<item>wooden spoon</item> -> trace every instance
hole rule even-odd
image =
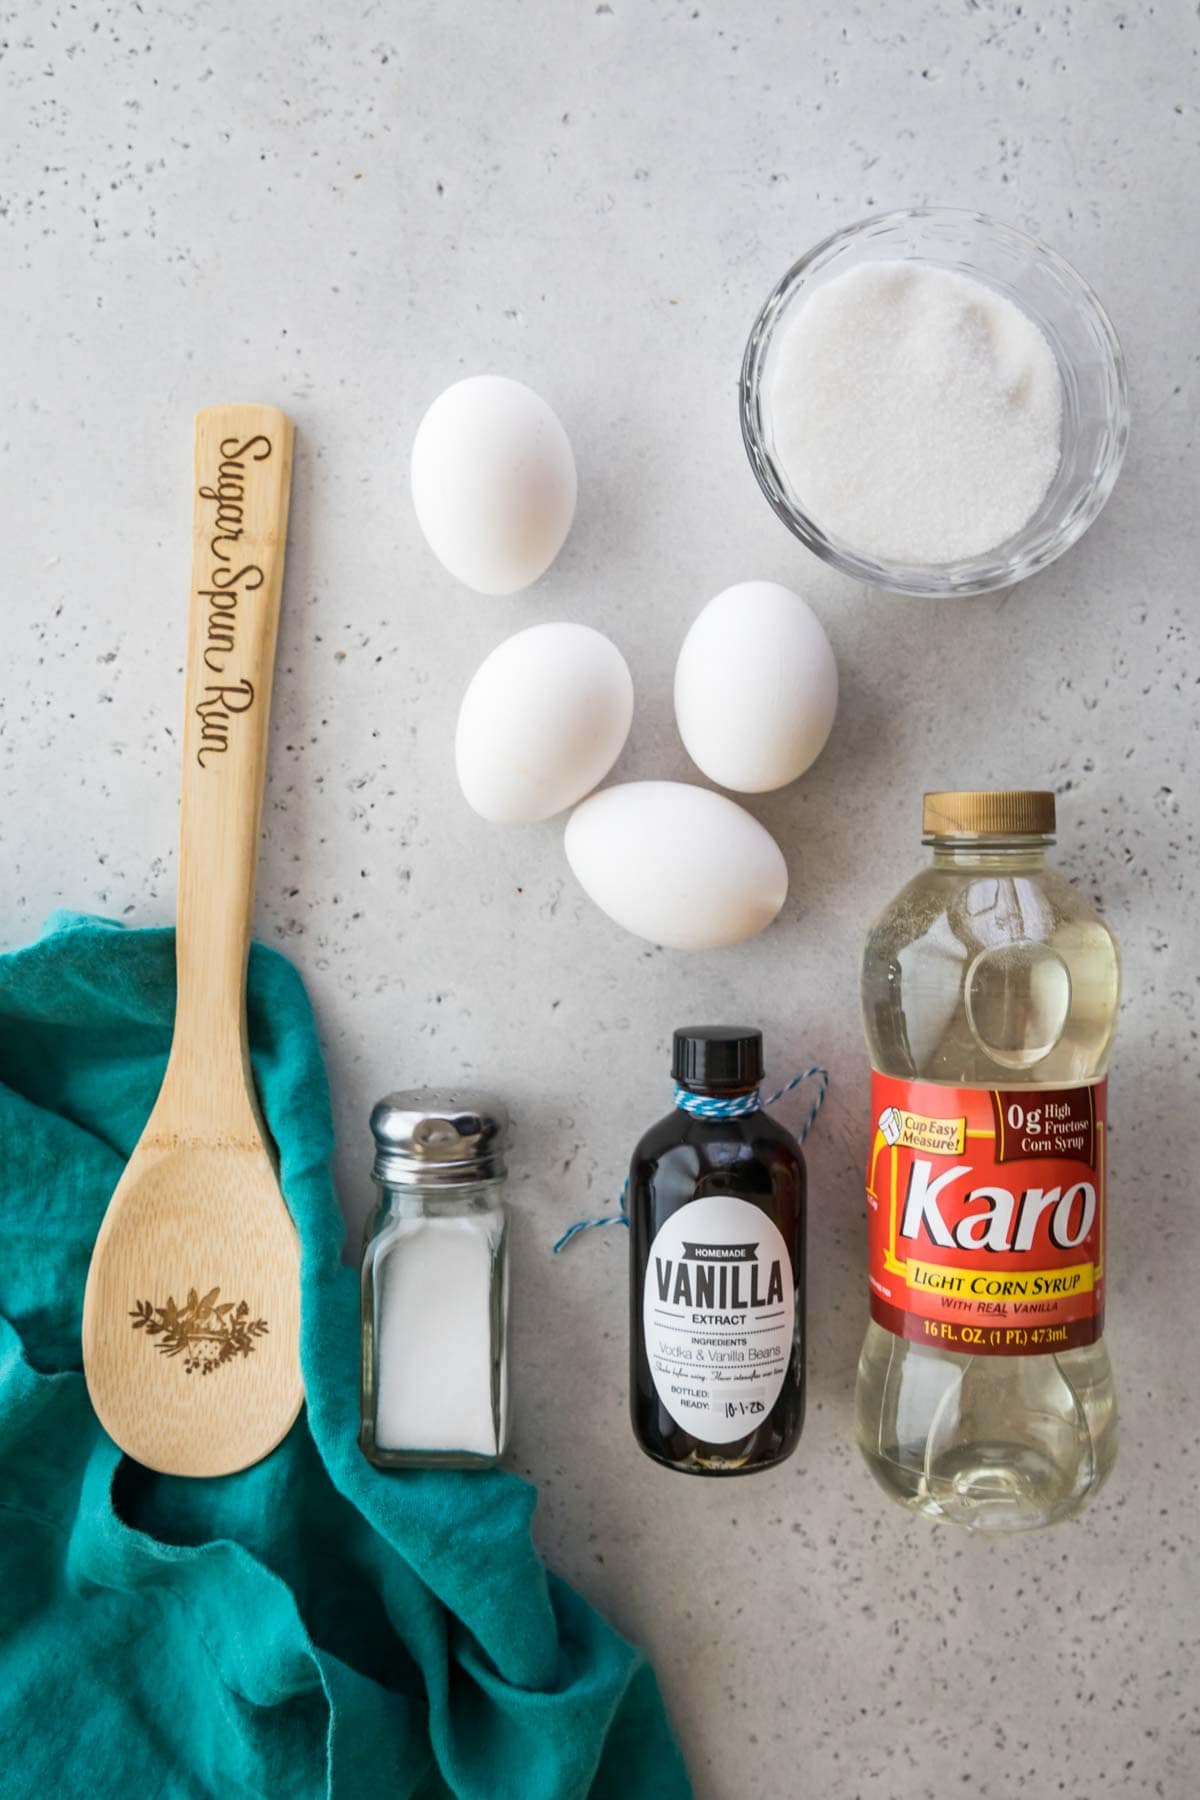
[[[281,1441],[304,1398],[299,1361],[299,1246],[266,1141],[249,1065],[245,983],[291,475],[293,426],[279,410],[256,404],[207,408],[196,420],[194,543],[186,678],[177,932],[177,1009],[168,1066],[154,1109],[107,1209],[90,1263],[83,1310],[83,1361],[90,1397],[102,1424],[123,1450],[152,1469],[189,1476],[225,1474],[256,1462]]]

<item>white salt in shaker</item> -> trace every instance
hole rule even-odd
[[[373,1175],[381,1190],[380,1203],[367,1229],[362,1268],[361,1448],[372,1463],[384,1467],[486,1467],[495,1464],[504,1449],[507,1432],[507,1224],[500,1193],[506,1174],[500,1151],[506,1121],[501,1108],[473,1100],[424,1091],[388,1095],[375,1106],[370,1119],[376,1147]]]

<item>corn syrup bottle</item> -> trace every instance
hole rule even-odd
[[[913,1511],[980,1531],[1009,1532],[1048,1524],[1076,1513],[1107,1476],[1116,1452],[1116,1404],[1104,1340],[1106,1068],[1117,1012],[1120,965],[1112,935],[1081,894],[1044,862],[1056,825],[1052,793],[1008,792],[926,794],[923,832],[932,857],[869,930],[862,966],[862,1003],[873,1072],[867,1183],[871,1319],[860,1357],[856,1404],[858,1442],[876,1479],[892,1497]]]

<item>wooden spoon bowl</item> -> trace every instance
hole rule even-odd
[[[151,1468],[187,1475],[226,1473],[257,1461],[277,1444],[296,1416],[302,1398],[298,1362],[297,1254],[294,1229],[281,1205],[277,1176],[261,1138],[208,1142],[157,1129],[144,1135],[109,1208],[89,1278],[86,1365],[91,1400],[104,1426],[127,1453]],[[192,1216],[189,1226],[180,1227],[183,1209]]]

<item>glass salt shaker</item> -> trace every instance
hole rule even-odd
[[[371,1462],[382,1467],[490,1467],[500,1459],[507,1438],[507,1222],[500,1194],[506,1176],[501,1147],[507,1121],[501,1108],[472,1098],[419,1091],[390,1094],[375,1105],[370,1122],[376,1145],[373,1175],[381,1191],[380,1202],[367,1227],[362,1267],[361,1449]]]

